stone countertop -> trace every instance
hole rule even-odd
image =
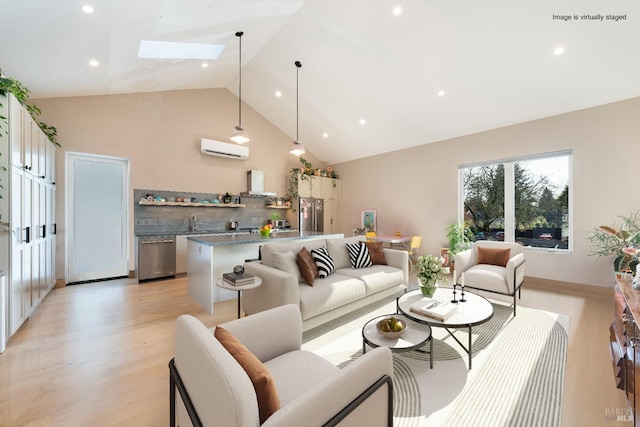
[[[215,230],[182,231],[155,231],[139,232],[135,234],[135,237],[154,237],[177,236],[225,236],[251,234],[250,229],[241,229],[237,230],[227,230],[223,231]],[[286,232],[293,232],[298,233],[298,229],[280,229],[276,234],[280,234]],[[258,238],[261,234],[257,233],[254,233]]]
[[[258,243],[266,243],[271,241],[288,240],[298,240],[328,237],[343,237],[343,234],[337,233],[311,232],[294,230],[296,231],[282,231],[277,233],[273,233],[267,237],[263,237],[259,234],[244,234],[224,235],[202,236],[191,236],[187,239],[209,246],[219,246],[239,244]]]
[[[233,231],[229,230],[225,231],[203,230],[198,231],[156,231],[140,232],[136,233],[136,237],[150,237],[173,236],[186,236],[219,235],[245,234],[249,234],[251,231]]]

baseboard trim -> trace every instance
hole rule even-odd
[[[549,291],[583,295],[588,295],[605,298],[611,298],[613,295],[613,284],[609,287],[596,286],[555,280],[532,277],[526,277],[523,286],[523,291],[528,287]]]

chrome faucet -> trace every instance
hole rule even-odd
[[[194,232],[198,230],[198,224],[196,215],[193,215],[191,219],[191,231]]]

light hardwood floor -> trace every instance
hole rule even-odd
[[[110,281],[53,289],[40,307],[9,342],[7,350],[0,357],[0,426],[166,426],[169,416],[168,363],[173,354],[175,317],[187,313],[196,316],[210,327],[236,317],[236,299],[217,303],[213,315],[209,315],[188,298],[185,278],[138,285],[135,279]],[[613,317],[613,302],[609,292],[556,291],[558,284],[536,280],[523,291],[521,304],[570,315],[570,327],[562,422],[562,426],[621,426],[610,413],[627,408],[625,395],[616,389],[608,349],[608,327]]]

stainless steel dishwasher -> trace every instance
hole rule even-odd
[[[175,277],[176,265],[176,239],[174,235],[168,236],[138,237],[137,254],[137,270],[138,282],[142,281],[167,277]]]

